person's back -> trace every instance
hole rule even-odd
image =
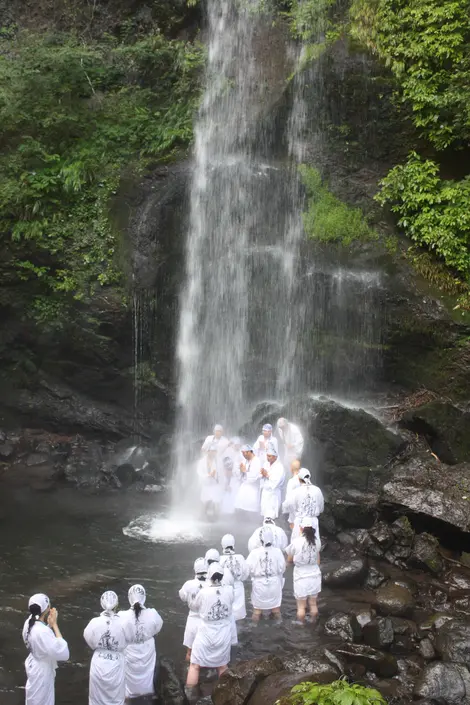
[[[126,623],[126,635],[133,641],[125,648],[126,670],[126,697],[132,698],[153,693],[153,683],[156,659],[155,635],[159,633],[164,621],[155,609],[142,607],[137,616],[135,608],[117,613]]]
[[[292,495],[292,502],[294,507],[295,519],[300,519],[306,516],[317,517],[324,511],[324,500],[323,495],[319,487],[311,484],[306,485],[301,485]]]
[[[199,592],[204,586],[204,582],[196,577],[185,582],[179,592],[179,596],[181,600],[187,604],[189,609],[189,616],[199,618],[198,612],[193,610],[193,603]]]
[[[234,597],[234,590],[232,586],[228,585],[219,585],[216,589],[211,585],[207,585],[201,589],[196,600],[199,616],[207,626],[215,627],[225,623],[231,624],[232,620],[232,608]]]
[[[278,577],[284,574],[285,568],[285,560],[282,552],[280,548],[273,546],[262,546],[253,550],[247,558],[247,563],[249,568],[250,574],[252,578],[262,578],[267,580],[273,577]]]
[[[273,523],[268,523],[273,533],[273,546],[274,546],[283,550],[288,544],[288,539],[284,530]],[[267,524],[263,524],[260,528],[256,529],[251,536],[248,542],[248,551],[251,552],[262,545],[262,533],[263,527]]]
[[[54,687],[55,671],[59,661],[67,661],[70,655],[67,643],[64,639],[57,639],[47,625],[37,620],[30,629],[30,619],[27,619],[23,627],[22,636],[29,653],[25,663],[27,677],[26,692],[26,705],[54,705]]]

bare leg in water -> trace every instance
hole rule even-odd
[[[303,598],[305,599],[298,599],[297,602],[297,620],[302,623],[304,623],[305,619],[307,603],[307,598]]]
[[[200,669],[199,665],[191,663],[188,670],[187,678],[186,682],[186,686],[193,687],[197,686],[199,681]]]
[[[257,623],[260,621],[262,613],[262,611],[258,609],[253,609],[252,617],[252,621],[253,623]]]
[[[273,617],[276,622],[280,622],[282,619],[280,607],[270,610]]]
[[[317,617],[318,615],[317,599],[317,596],[308,596],[308,601],[310,616],[313,622]]]

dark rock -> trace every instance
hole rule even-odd
[[[0,458],[7,460],[7,459],[11,458],[14,453],[14,447],[12,444],[7,442],[8,443],[2,443],[0,446]]]
[[[376,603],[378,611],[385,616],[405,617],[411,614],[414,604],[413,596],[410,590],[395,583],[388,583],[378,589],[376,595]]]
[[[128,463],[123,464],[118,466],[114,471],[114,473],[120,482],[124,486],[128,486],[134,483],[138,478],[138,474],[135,470],[132,464]]]
[[[302,682],[306,682],[329,683],[337,679],[339,675],[338,671],[328,662],[322,662],[317,670],[301,673],[290,673],[286,671],[269,676],[258,686],[248,701],[246,705],[264,705],[275,702],[279,699],[290,694],[291,688]]]
[[[404,516],[402,516],[397,519],[391,524],[391,529],[396,543],[402,546],[406,546],[411,547],[414,539],[414,531],[412,527],[408,518]]]
[[[416,637],[418,632],[418,628],[415,622],[411,620],[397,617],[390,617],[390,621],[395,635],[406,635]]]
[[[370,566],[368,572],[365,582],[365,587],[372,590],[375,590],[387,580],[387,576],[374,566]]]
[[[435,537],[427,533],[422,533],[415,537],[408,563],[412,566],[427,570],[435,574],[440,574],[443,570],[444,566],[443,561],[439,553],[439,542]]]
[[[465,666],[457,664],[437,662],[434,662],[426,665],[421,676],[415,685],[414,694],[418,697],[434,699],[449,705],[463,705],[468,702],[467,698],[470,697],[470,672]]]
[[[367,528],[373,525],[376,518],[378,498],[376,494],[367,493],[356,490],[346,490],[339,492],[331,492],[327,497],[327,503],[336,522],[341,526],[355,528]]]
[[[386,649],[393,643],[394,637],[394,632],[391,620],[387,618],[378,617],[364,626],[362,632],[364,643],[376,649]]]
[[[470,592],[470,576],[469,572],[463,569],[461,570],[451,570],[446,577],[446,582],[450,587],[450,595],[459,595]]]
[[[366,529],[359,529],[354,532],[356,549],[361,553],[370,557],[379,559],[383,558],[383,550],[372,538]]]
[[[429,454],[422,453],[396,466],[393,470],[390,480],[382,487],[381,502],[385,507],[405,508],[419,515],[423,514],[433,519],[438,519],[465,532],[470,531],[470,513],[468,509],[468,500],[462,498],[470,494],[470,464],[463,464],[452,466],[446,466],[438,461]]]
[[[214,705],[244,705],[252,695],[259,684],[267,677],[284,670],[284,666],[280,657],[272,655],[268,655],[270,656],[250,661],[240,662],[223,674],[223,675],[215,686],[212,696]]]
[[[327,636],[338,636],[346,642],[352,642],[360,638],[361,634],[361,629],[357,619],[354,615],[344,614],[338,613],[329,618],[324,625],[324,631]]]
[[[184,685],[176,674],[176,670],[174,665],[168,658],[161,658],[159,663],[158,678],[156,679],[155,688],[158,705],[190,705],[184,691]]]
[[[93,442],[87,442],[83,438],[77,437],[76,441],[72,443],[71,451],[65,466],[65,476],[66,480],[75,484],[79,487],[98,487],[102,485],[108,486],[112,475],[107,475],[104,471],[105,448],[100,444]]]
[[[435,644],[436,651],[441,659],[446,662],[451,662],[465,664],[470,664],[470,620],[449,620],[438,629]]]
[[[339,543],[344,546],[351,547],[355,546],[356,542],[356,538],[354,534],[346,532],[339,532],[336,537]]]
[[[419,643],[419,651],[422,656],[425,660],[429,661],[434,659],[436,654],[434,647],[432,643],[429,638],[423,638]]]
[[[445,623],[454,619],[453,616],[446,613],[435,613],[429,617],[419,625],[419,630],[421,634],[425,634],[433,631],[437,631],[442,628]]]
[[[398,672],[398,666],[395,657],[388,653],[381,652],[366,645],[356,644],[342,646],[334,651],[338,656],[346,660],[346,662],[361,665],[378,676],[389,677],[395,676]]]
[[[367,562],[360,556],[355,555],[349,558],[345,558],[340,564],[336,562],[329,563],[327,567],[322,570],[322,580],[323,584],[332,587],[336,587],[358,585],[362,583],[367,573]]]
[[[33,453],[28,455],[25,461],[25,463],[28,467],[41,465],[48,462],[51,459],[48,455],[40,453]]]
[[[282,658],[285,670],[292,674],[317,673],[320,682],[330,682],[328,679],[333,675],[332,681],[341,675],[340,669],[335,661],[334,657],[330,660],[327,655],[312,653],[307,654],[299,652],[297,653],[292,653]]]
[[[431,448],[441,461],[451,465],[467,461],[470,457],[470,415],[469,411],[463,411],[448,402],[435,401],[410,410],[403,415],[399,423],[403,427],[425,437]]]
[[[393,532],[389,525],[385,522],[379,521],[369,530],[369,534],[376,543],[380,545],[383,550],[387,550],[393,543],[395,539]]]

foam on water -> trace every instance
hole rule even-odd
[[[156,516],[153,514],[141,516],[131,521],[127,526],[123,528],[123,534],[128,537],[155,543],[196,543],[204,540],[204,534],[203,530],[206,525],[202,522],[198,523],[192,518],[175,515],[163,516]]]

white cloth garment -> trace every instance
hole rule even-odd
[[[272,545],[281,549],[281,550],[285,550],[289,542],[285,531],[280,527],[274,524],[268,524],[273,533],[273,541]],[[260,527],[253,532],[248,542],[248,549],[249,553],[262,546],[262,531],[263,527]]]
[[[290,501],[291,497],[290,496],[297,488],[301,486],[300,480],[296,474],[288,480],[286,490],[286,501]],[[288,515],[288,523],[293,524],[295,518],[292,511]]]
[[[221,482],[220,469],[216,458],[211,458],[208,456],[204,456],[197,462],[197,473],[201,489],[200,494],[200,500],[202,504],[206,504],[211,501],[218,505],[221,501],[222,497],[222,486]],[[215,475],[211,476],[212,471]]]
[[[214,434],[207,436],[201,448],[201,453],[206,453],[210,449],[211,445],[217,445],[217,456],[221,457],[223,453],[226,449],[229,444],[229,440],[224,436],[221,436],[218,440]]]
[[[226,571],[230,571],[234,580],[234,600],[232,608],[233,614],[235,621],[243,620],[246,616],[246,611],[245,592],[244,581],[249,577],[249,571],[244,558],[241,554],[223,554],[220,559],[220,563],[224,569],[224,576]]]
[[[120,618],[127,622],[126,633],[132,637],[132,643],[127,646],[124,653],[125,657],[125,692],[127,699],[154,693],[154,676],[156,661],[155,635],[159,633],[163,625],[163,621],[156,609],[143,607],[137,620],[133,609],[117,612]]]
[[[189,649],[191,649],[200,623],[200,617],[198,611],[193,608],[194,602],[200,591],[205,586],[205,582],[195,578],[185,582],[179,592],[179,596],[182,601],[188,605],[189,611],[186,623],[183,640],[183,645]]]
[[[233,640],[233,628],[234,622],[232,612],[232,607],[234,599],[234,590],[230,585],[219,586],[208,584],[199,593],[194,602],[194,608],[198,613],[201,621],[193,645],[191,655],[191,662],[205,668],[216,668],[227,665],[230,660],[231,647]]]
[[[260,512],[260,481],[261,477],[260,472],[261,469],[259,460],[255,455],[250,461],[243,460],[247,468],[246,473],[241,473],[241,483],[235,499],[235,509],[238,509],[250,512]]]
[[[281,504],[282,492],[285,478],[284,467],[278,458],[271,466],[267,461],[263,468],[268,474],[268,478],[262,477],[260,485],[261,489],[261,516],[267,516],[274,519],[278,517]]]
[[[235,513],[235,501],[241,482],[240,463],[245,462],[241,451],[229,446],[223,453],[222,464],[224,476],[221,506],[221,514],[228,515]],[[231,477],[227,477],[226,470],[224,463],[226,458],[229,458],[232,464],[232,472]]]
[[[36,621],[28,636],[29,618],[24,625],[22,635],[26,646],[30,652],[25,662],[27,679],[25,691],[26,705],[54,705],[55,699],[55,674],[58,661],[67,661],[70,656],[67,642],[62,638],[57,638],[49,627],[42,622]]]
[[[301,432],[298,426],[290,422],[289,422],[287,426],[283,428],[278,428],[278,432],[285,448],[285,453],[284,458],[286,466],[289,467],[292,460],[299,459],[301,458],[304,446],[304,440]]]
[[[281,549],[273,546],[257,548],[251,552],[247,559],[247,563],[250,573],[252,581],[252,585],[251,602],[254,609],[265,610],[270,610],[280,607],[282,600],[282,591],[284,583],[283,575],[286,568],[286,563]]]
[[[267,456],[266,452],[268,445],[273,446],[278,454],[278,439],[271,433],[270,437],[267,440],[262,433],[259,437],[258,437],[253,447],[255,451],[257,456],[260,460],[261,466],[263,466],[267,460]]]
[[[321,592],[321,572],[318,563],[321,547],[320,539],[316,538],[315,546],[310,545],[305,537],[301,535],[292,541],[290,545],[286,548],[287,555],[292,556],[294,564],[293,581],[294,595],[296,599],[303,599],[316,596]]]
[[[311,517],[315,519],[314,526],[316,533],[316,537],[320,540],[318,517],[324,510],[324,498],[320,488],[314,485],[304,484],[300,484],[302,485],[289,495],[284,502],[282,508],[283,512],[288,513],[294,517],[294,526],[291,538],[291,542],[300,535],[300,523],[303,517]]]
[[[94,651],[91,661],[89,683],[89,705],[123,705],[125,697],[125,663],[124,650],[132,640],[132,634],[128,633],[128,627],[126,621],[116,614],[103,612],[100,616],[92,619],[84,630],[84,638],[89,647]]]

